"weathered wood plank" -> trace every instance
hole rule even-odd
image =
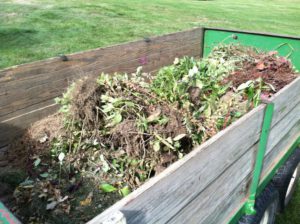
[[[274,146],[276,146],[282,139],[290,130],[300,119],[300,103],[299,103],[286,114],[281,120],[277,122],[275,126],[274,125],[270,131],[266,150],[266,154],[273,150]],[[299,91],[299,95],[300,97],[300,93]]]
[[[288,112],[298,104],[300,103],[300,77],[298,77],[298,78],[288,85],[286,86],[273,96],[271,100],[274,104],[274,110],[272,122],[272,127],[276,125]]]
[[[252,170],[252,166],[255,152],[257,148],[257,144],[248,150],[242,157],[237,159],[234,163],[217,178],[216,178],[212,184],[208,186],[193,200],[172,218],[167,223],[178,224],[187,223],[191,224],[195,223],[222,223],[231,212],[245,197],[247,193],[247,186],[250,180],[250,174]],[[213,169],[208,172],[213,173]]]
[[[64,62],[58,58],[53,58],[32,63],[16,66],[0,71],[0,83],[7,83],[17,80],[31,79],[38,75],[50,72],[61,70],[63,68],[80,67],[90,65],[95,68],[95,64],[104,62],[108,64],[101,64],[101,67],[107,67],[103,65],[111,65],[113,61],[116,63],[120,61],[132,60],[140,57],[145,54],[149,54],[154,52],[158,52],[166,48],[171,49],[182,45],[188,42],[193,42],[198,41],[201,46],[202,28],[197,28],[191,30],[173,33],[161,36],[149,38],[147,41],[141,40],[131,42],[124,44],[115,45],[110,47],[100,48],[82,52],[67,55],[69,60]]]
[[[279,160],[287,151],[297,139],[300,135],[300,120],[298,120],[294,125],[293,127],[289,129],[285,136],[280,139],[280,141],[278,141],[277,145],[273,147],[272,151],[271,151],[265,156],[263,168],[261,176],[261,182],[263,180],[265,176],[269,174]]]
[[[98,223],[109,214],[118,210],[124,213],[128,223],[165,223],[186,206],[198,195],[211,184],[240,157],[253,145],[258,141],[264,113],[265,105],[260,105],[226,129],[220,132],[203,144],[195,149],[182,159],[173,164],[163,172],[157,176],[151,179],[127,197],[120,201],[104,212],[93,219],[88,223]]]
[[[77,70],[73,69],[66,70],[65,72],[58,71],[53,73],[44,74],[43,76],[39,76],[38,79],[31,79],[23,81],[18,81],[14,84],[16,89],[3,90],[5,94],[0,95],[0,121],[16,115],[20,114],[19,110],[35,105],[39,107],[38,103],[59,96],[72,80],[84,75],[97,75],[101,72],[108,72],[110,73],[123,71],[126,72],[134,72],[141,63],[140,58],[128,61],[123,61],[119,63],[109,65],[108,67],[96,68],[89,70],[83,67]],[[170,49],[162,49],[162,52],[155,53],[145,56],[146,64],[143,65],[145,71],[150,71],[162,66],[172,63],[175,57],[178,57],[186,55],[194,56],[200,52],[200,47],[199,43],[190,43],[190,45],[185,45],[178,48]]]

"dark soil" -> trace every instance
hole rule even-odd
[[[75,87],[70,96],[71,100],[71,107],[70,112],[73,120],[78,121],[82,121],[85,129],[90,130],[95,130],[99,128],[103,122],[103,117],[99,109],[101,106],[101,96],[105,91],[96,83],[94,79],[88,78],[87,77],[77,81]]]
[[[277,52],[270,52],[267,54],[256,54],[256,58],[255,62],[251,63],[244,63],[242,69],[234,72],[226,78],[223,82],[225,83],[232,82],[236,88],[243,83],[247,82],[249,80],[254,80],[261,77],[264,82],[270,84],[274,87],[276,92],[278,91],[291,82],[298,76],[293,70],[291,63],[286,58],[277,56]]]
[[[30,174],[32,174],[32,156],[36,155],[47,158],[49,154],[50,143],[55,139],[65,136],[65,132],[63,126],[63,118],[61,114],[56,113],[32,124],[23,135],[22,137],[13,142],[4,159],[7,160],[11,167],[20,169],[24,169]]]

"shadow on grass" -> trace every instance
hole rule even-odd
[[[21,48],[25,46],[31,46],[39,43],[39,42],[36,37],[38,33],[38,31],[33,29],[19,28],[0,28],[0,43],[3,43],[0,45],[0,49],[6,49]]]
[[[297,188],[296,190],[291,201],[285,210],[284,213],[277,215],[275,224],[296,224],[300,223],[300,181],[299,179]]]

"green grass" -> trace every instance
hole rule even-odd
[[[64,54],[95,48],[137,39],[144,37],[172,32],[200,26],[222,27],[247,30],[272,32],[281,34],[300,35],[300,0],[251,0],[247,1],[239,0],[213,0],[207,1],[191,0],[88,0],[12,0],[1,0],[0,5],[0,69],[10,66]]]
[[[87,0],[1,0],[0,5],[0,69],[10,66],[64,54],[101,47],[154,35],[158,35],[201,26],[218,27],[247,30],[270,32],[281,34],[300,35],[300,0],[213,0],[209,1],[189,0]],[[300,183],[296,196],[285,213],[278,217],[278,224],[295,223],[300,223],[299,213],[300,205]]]
[[[300,180],[299,180],[297,188],[295,194],[292,199],[290,203],[283,214],[278,215],[276,218],[276,224],[299,224],[300,222]]]

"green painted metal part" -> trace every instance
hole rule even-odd
[[[267,51],[278,51],[279,55],[288,57],[296,68],[298,70],[300,70],[300,38],[296,37],[286,37],[273,34],[264,34],[254,33],[239,31],[231,31],[214,29],[204,28],[204,42],[203,55],[204,57],[208,55],[214,46],[218,45],[220,43],[239,43],[246,46],[250,46]]]
[[[266,105],[265,114],[263,122],[262,131],[260,137],[259,145],[258,150],[256,157],[252,180],[250,188],[250,194],[248,200],[246,204],[245,211],[247,215],[252,215],[256,213],[255,209],[254,209],[256,194],[257,196],[257,190],[263,165],[266,148],[268,141],[269,134],[273,115],[274,107],[274,103],[270,103]]]

